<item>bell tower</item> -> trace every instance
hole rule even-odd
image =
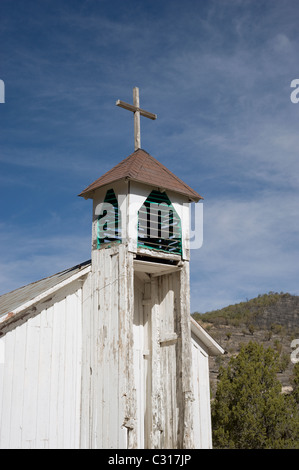
[[[157,116],[139,108],[139,93],[134,88],[134,106],[117,100],[117,105],[134,112],[135,151],[81,192],[80,196],[93,201],[92,248],[92,271],[90,285],[91,305],[89,323],[90,331],[85,332],[90,339],[90,368],[84,372],[90,375],[90,386],[86,393],[86,404],[89,408],[89,441],[86,446],[97,448],[193,448],[192,387],[189,264],[190,255],[189,236],[189,225],[190,204],[203,198],[152,156],[140,147],[140,115],[153,119]]]

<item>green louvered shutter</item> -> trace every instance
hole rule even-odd
[[[109,189],[106,194],[102,207],[100,215],[98,216],[97,227],[97,247],[100,248],[108,243],[115,242],[121,242],[121,226],[120,213],[117,199],[113,190],[114,189]]]
[[[178,254],[182,254],[181,220],[172,205],[166,193],[153,190],[149,196],[141,207],[138,212],[138,247],[153,249],[170,253]]]

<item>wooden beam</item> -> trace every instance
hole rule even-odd
[[[133,112],[139,111],[141,115],[150,119],[155,120],[157,119],[157,115],[155,114],[134,106],[135,105],[132,105],[120,100],[117,100],[116,103],[117,106],[121,107],[130,111]]]

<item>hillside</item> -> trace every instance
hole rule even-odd
[[[210,358],[211,387],[213,395],[215,391],[219,366],[227,363],[230,357],[238,353],[242,344],[252,341],[263,343],[264,347],[271,347],[280,354],[280,370],[278,377],[282,384],[283,391],[287,392],[292,385],[291,378],[294,365],[291,361],[290,356],[292,351],[291,344],[292,339],[299,338],[299,297],[286,293],[278,293],[271,292],[238,304],[228,306],[219,310],[203,313],[196,312],[192,314],[193,318],[201,324],[209,333],[225,350],[227,354],[217,358]]]

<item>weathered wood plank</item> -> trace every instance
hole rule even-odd
[[[14,353],[12,366],[13,370],[13,377],[11,403],[12,405],[11,411],[10,422],[11,433],[10,440],[10,446],[17,449],[22,447],[22,422],[21,422],[23,411],[23,387],[19,386],[24,382],[24,367],[25,359],[26,337],[20,328],[16,328],[10,338],[12,341],[12,346],[14,349]]]
[[[62,329],[63,325],[62,323],[63,319],[61,314],[59,314],[59,310],[53,306],[51,310],[53,315],[52,322],[52,343],[51,360],[52,360],[50,376],[51,383],[50,390],[50,405],[49,428],[49,448],[59,448],[59,444],[61,447],[61,440],[58,444],[58,430],[60,423],[58,418],[59,402],[60,399],[59,392],[61,385],[60,378],[61,380],[60,371],[61,346],[64,333]]]
[[[194,399],[193,406],[194,430],[194,448],[207,449],[212,448],[211,421],[210,400],[209,368],[208,363],[208,355],[201,347],[196,337],[192,335],[192,349],[193,371]]]
[[[189,264],[186,260],[180,273],[180,312],[181,334],[181,340],[182,348],[181,352],[182,368],[182,382],[183,404],[184,411],[183,414],[183,437],[182,446],[186,449],[190,449],[194,447],[193,425],[192,404],[194,399],[193,394],[192,373],[191,375],[192,367],[191,333],[190,318],[190,301],[189,288],[190,284],[189,279]]]
[[[53,308],[54,307],[41,311],[40,318],[40,341],[38,365],[37,403],[36,401],[37,413],[37,425],[36,434],[37,438],[36,445],[39,448],[49,448],[49,428],[50,406],[51,378],[52,346],[52,324],[51,320],[53,316]]]
[[[152,412],[151,446],[155,449],[161,448],[161,442],[164,424],[162,404],[161,368],[161,359],[160,336],[159,294],[158,287],[158,282],[159,278],[153,278],[151,282],[151,295],[152,301],[151,324],[152,359],[152,403],[151,401]]]
[[[118,288],[119,282],[118,259],[118,253],[113,253],[109,255],[110,261],[107,260],[107,265],[109,262],[110,268],[109,279],[110,279],[107,291],[109,298],[108,303],[110,311],[109,313],[108,332],[110,331],[108,355],[109,355],[109,372],[110,376],[109,391],[109,437],[108,448],[119,448],[119,432],[115,432],[119,429],[118,397],[119,391],[119,371],[118,348],[118,335],[119,331],[118,318]]]
[[[134,385],[133,353],[133,329],[134,307],[134,293],[133,258],[133,254],[128,252],[125,246],[121,246],[119,252],[119,276],[120,280],[119,287],[119,337],[120,341],[119,346],[119,366],[122,373],[120,377],[120,422],[122,427],[126,429],[126,443],[129,448],[136,448],[137,444],[137,435],[136,416],[137,410],[135,384]]]
[[[153,113],[147,111],[140,108],[136,109],[136,106],[132,105],[121,100],[117,100],[116,103],[116,105],[130,111],[134,112],[138,110],[142,116],[146,117],[153,120],[157,119],[157,115]]]
[[[0,438],[0,447],[4,449],[9,448],[10,440],[10,412],[12,404],[11,401],[12,395],[13,373],[13,367],[14,347],[12,339],[14,336],[14,332],[9,332],[1,339],[5,341],[5,360],[3,370],[3,378],[2,399],[1,403],[2,407],[1,419]]]
[[[23,409],[23,433],[22,448],[34,448],[36,445],[37,429],[36,431],[37,417],[37,408],[36,406],[37,400],[39,373],[38,362],[37,358],[38,358],[40,343],[40,317],[39,315],[27,321],[26,325],[27,331],[26,349],[25,358],[24,396]]]
[[[79,430],[80,434],[80,448],[85,449],[89,448],[90,444],[90,426],[91,418],[90,414],[91,392],[91,377],[92,373],[91,352],[93,341],[92,326],[91,324],[93,315],[91,285],[91,274],[86,280],[82,287],[82,316],[81,320],[82,336],[82,380],[82,387],[80,397],[81,406],[80,421],[80,426]]]

